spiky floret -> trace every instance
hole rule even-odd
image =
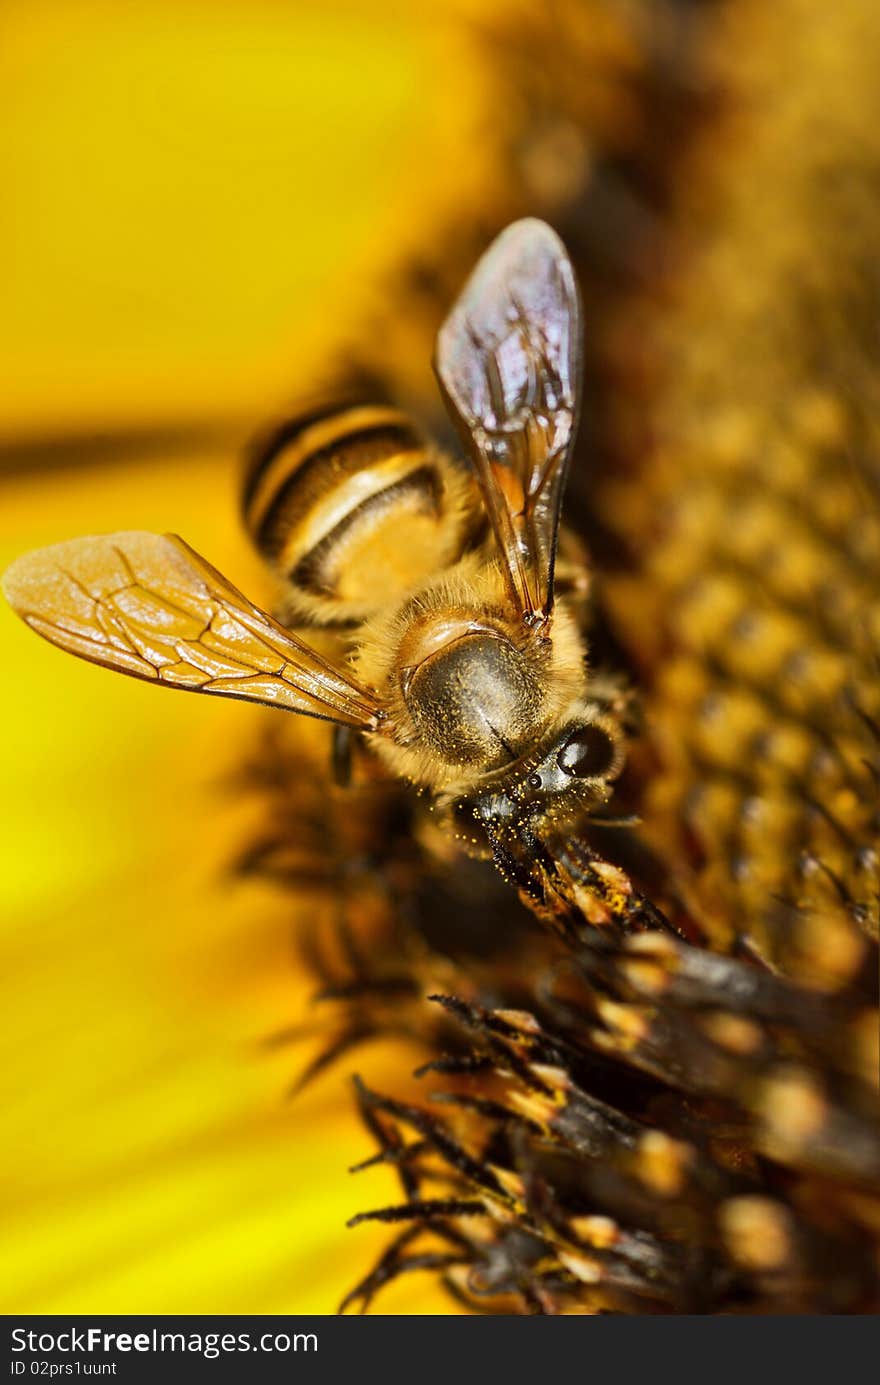
[[[880,1106],[871,1085],[876,1031],[870,971],[832,992],[820,992],[656,933],[609,937],[586,925],[581,936],[530,954],[530,971],[493,976],[497,998],[511,1001],[490,1008],[460,995],[424,995],[431,968],[414,970],[411,995],[424,1007],[421,1034],[443,1052],[420,1069],[432,1086],[430,1105],[414,1105],[358,1087],[358,1102],[382,1160],[397,1170],[405,1200],[358,1217],[402,1224],[406,1229],[345,1302],[365,1307],[383,1283],[417,1269],[442,1270],[452,1291],[483,1311],[558,1312],[866,1311],[877,1302],[876,1219],[880,1211]],[[464,964],[456,979],[466,992],[479,995],[486,971]]]

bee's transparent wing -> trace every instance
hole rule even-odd
[[[27,554],[10,565],[2,585],[12,607],[31,628],[52,643],[84,659],[163,686],[245,699],[327,719],[363,730],[376,730],[383,716],[375,698],[253,604],[179,537],[134,531],[73,540]]]
[[[581,377],[581,322],[577,287],[571,262],[558,235],[542,221],[527,219],[512,224],[497,238],[480,261],[439,333],[435,365],[444,393],[472,454],[483,496],[515,601],[529,623],[538,623],[552,608],[554,560],[565,475],[578,417]]]

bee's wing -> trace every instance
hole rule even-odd
[[[2,585],[12,607],[29,626],[52,643],[84,659],[164,686],[241,698],[320,717],[364,730],[376,730],[383,717],[377,699],[245,598],[225,578],[178,537],[133,531],[73,540],[27,554],[10,565]]]
[[[438,336],[435,366],[448,403],[468,443],[513,596],[527,621],[537,623],[550,611],[553,598],[553,570],[564,481],[578,415],[581,378],[581,322],[577,287],[571,263],[559,237],[543,222],[527,218],[508,227],[482,257]]]

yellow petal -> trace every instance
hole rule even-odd
[[[389,239],[408,223],[414,183],[460,169],[472,74],[447,40],[444,6],[179,0],[120,7],[105,0],[8,0],[0,24],[0,181],[14,214],[0,226],[5,298],[0,333],[0,565],[26,550],[79,534],[133,527],[180,532],[259,600],[266,582],[237,530],[235,453],[241,436],[309,382],[319,356],[356,321]],[[290,1104],[283,1094],[304,1055],[262,1050],[260,1040],[299,1015],[310,983],[294,965],[285,908],[257,886],[232,887],[221,871],[243,827],[215,780],[253,738],[262,710],[167,694],[70,659],[36,639],[3,607],[0,611],[0,690],[4,809],[0,869],[3,1137],[4,1256],[0,1297],[5,1312],[331,1312],[387,1239],[381,1228],[343,1229],[347,1216],[397,1195],[384,1170],[348,1178],[346,1167],[373,1150],[355,1118],[343,1068]],[[388,1291],[383,1311],[454,1311],[431,1282],[414,1279]],[[410,1069],[415,1057],[391,1045],[357,1063],[375,1086]],[[173,449],[160,435],[192,428],[193,443]]]

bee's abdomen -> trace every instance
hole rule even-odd
[[[288,581],[292,606],[300,613],[327,621],[360,618],[388,602],[460,555],[464,529],[463,481],[446,459],[430,449],[404,414],[388,405],[358,405],[320,409],[285,424],[259,451],[247,479],[243,497],[244,523],[264,558]]]
[[[422,441],[403,415],[389,406],[360,406],[346,409],[333,408],[317,411],[286,423],[261,450],[248,476],[243,499],[246,526],[261,552],[289,578],[301,566],[308,566],[316,548],[323,544],[338,527],[368,516],[387,491],[425,473],[425,450]],[[425,501],[434,502],[429,481]]]

